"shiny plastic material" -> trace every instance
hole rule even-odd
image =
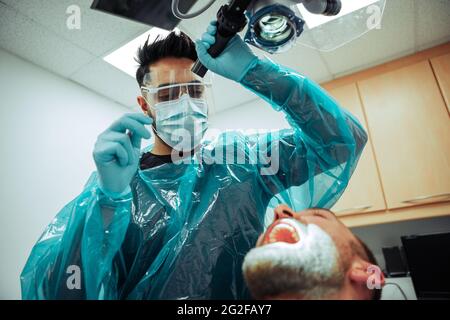
[[[132,194],[130,198],[112,200],[99,192],[96,174],[91,177],[83,192],[60,212],[35,245],[21,276],[23,298],[28,299],[233,299],[248,298],[249,294],[243,280],[241,269],[244,256],[254,245],[263,228],[267,207],[283,201],[297,210],[308,207],[331,207],[338,199],[346,187],[367,139],[366,133],[356,119],[344,110],[316,84],[295,72],[266,60],[256,62],[240,82],[271,104],[277,111],[284,112],[292,128],[262,135],[246,136],[239,133],[227,133],[205,145],[189,162],[179,164],[171,163],[144,170],[138,170],[131,184]],[[81,271],[81,289],[68,289],[74,275],[72,271],[77,265]],[[244,161],[232,161],[236,157],[227,158],[230,149],[220,153],[224,146],[243,151]],[[203,161],[194,161],[199,154],[203,154]],[[264,166],[262,160],[269,160],[271,166]],[[216,162],[210,163],[214,155]]]

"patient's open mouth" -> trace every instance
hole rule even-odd
[[[272,224],[266,232],[263,238],[262,245],[264,245],[279,242],[292,243],[296,243],[300,241],[300,237],[296,228],[293,224],[289,222],[289,219],[282,219]]]

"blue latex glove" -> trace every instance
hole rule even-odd
[[[247,44],[241,39],[239,35],[235,35],[230,41],[224,51],[216,58],[211,57],[207,51],[215,42],[215,35],[217,30],[216,21],[212,21],[208,27],[207,32],[203,34],[201,40],[196,40],[196,49],[198,57],[202,64],[210,70],[224,77],[235,81],[239,83],[251,67],[258,61],[258,57],[252,52]]]
[[[93,155],[99,177],[100,187],[101,191],[108,196],[115,199],[123,197],[132,192],[129,185],[138,168],[140,155],[141,139],[148,139],[151,135],[144,125],[150,125],[153,121],[148,115],[137,113],[131,113],[125,115],[111,125],[107,130],[100,134],[94,148]]]

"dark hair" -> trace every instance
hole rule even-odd
[[[373,253],[369,248],[361,239],[357,238],[358,239],[360,244],[363,249],[364,253],[366,257],[361,257],[365,259],[367,258],[368,262],[374,265],[378,266],[377,260],[376,259]],[[376,287],[373,291],[372,300],[380,300],[381,298],[381,289],[376,289]]]
[[[136,79],[139,85],[142,86],[145,74],[149,72],[149,66],[161,59],[166,57],[187,58],[196,61],[197,59],[197,55],[194,42],[184,33],[180,31],[172,31],[168,36],[163,38],[157,37],[155,41],[149,44],[149,39],[145,42],[143,46],[138,49],[137,56],[135,60],[140,65],[136,73]]]

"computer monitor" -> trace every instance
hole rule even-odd
[[[403,236],[401,238],[415,291],[418,299],[450,299],[450,233],[439,233],[437,234]]]

